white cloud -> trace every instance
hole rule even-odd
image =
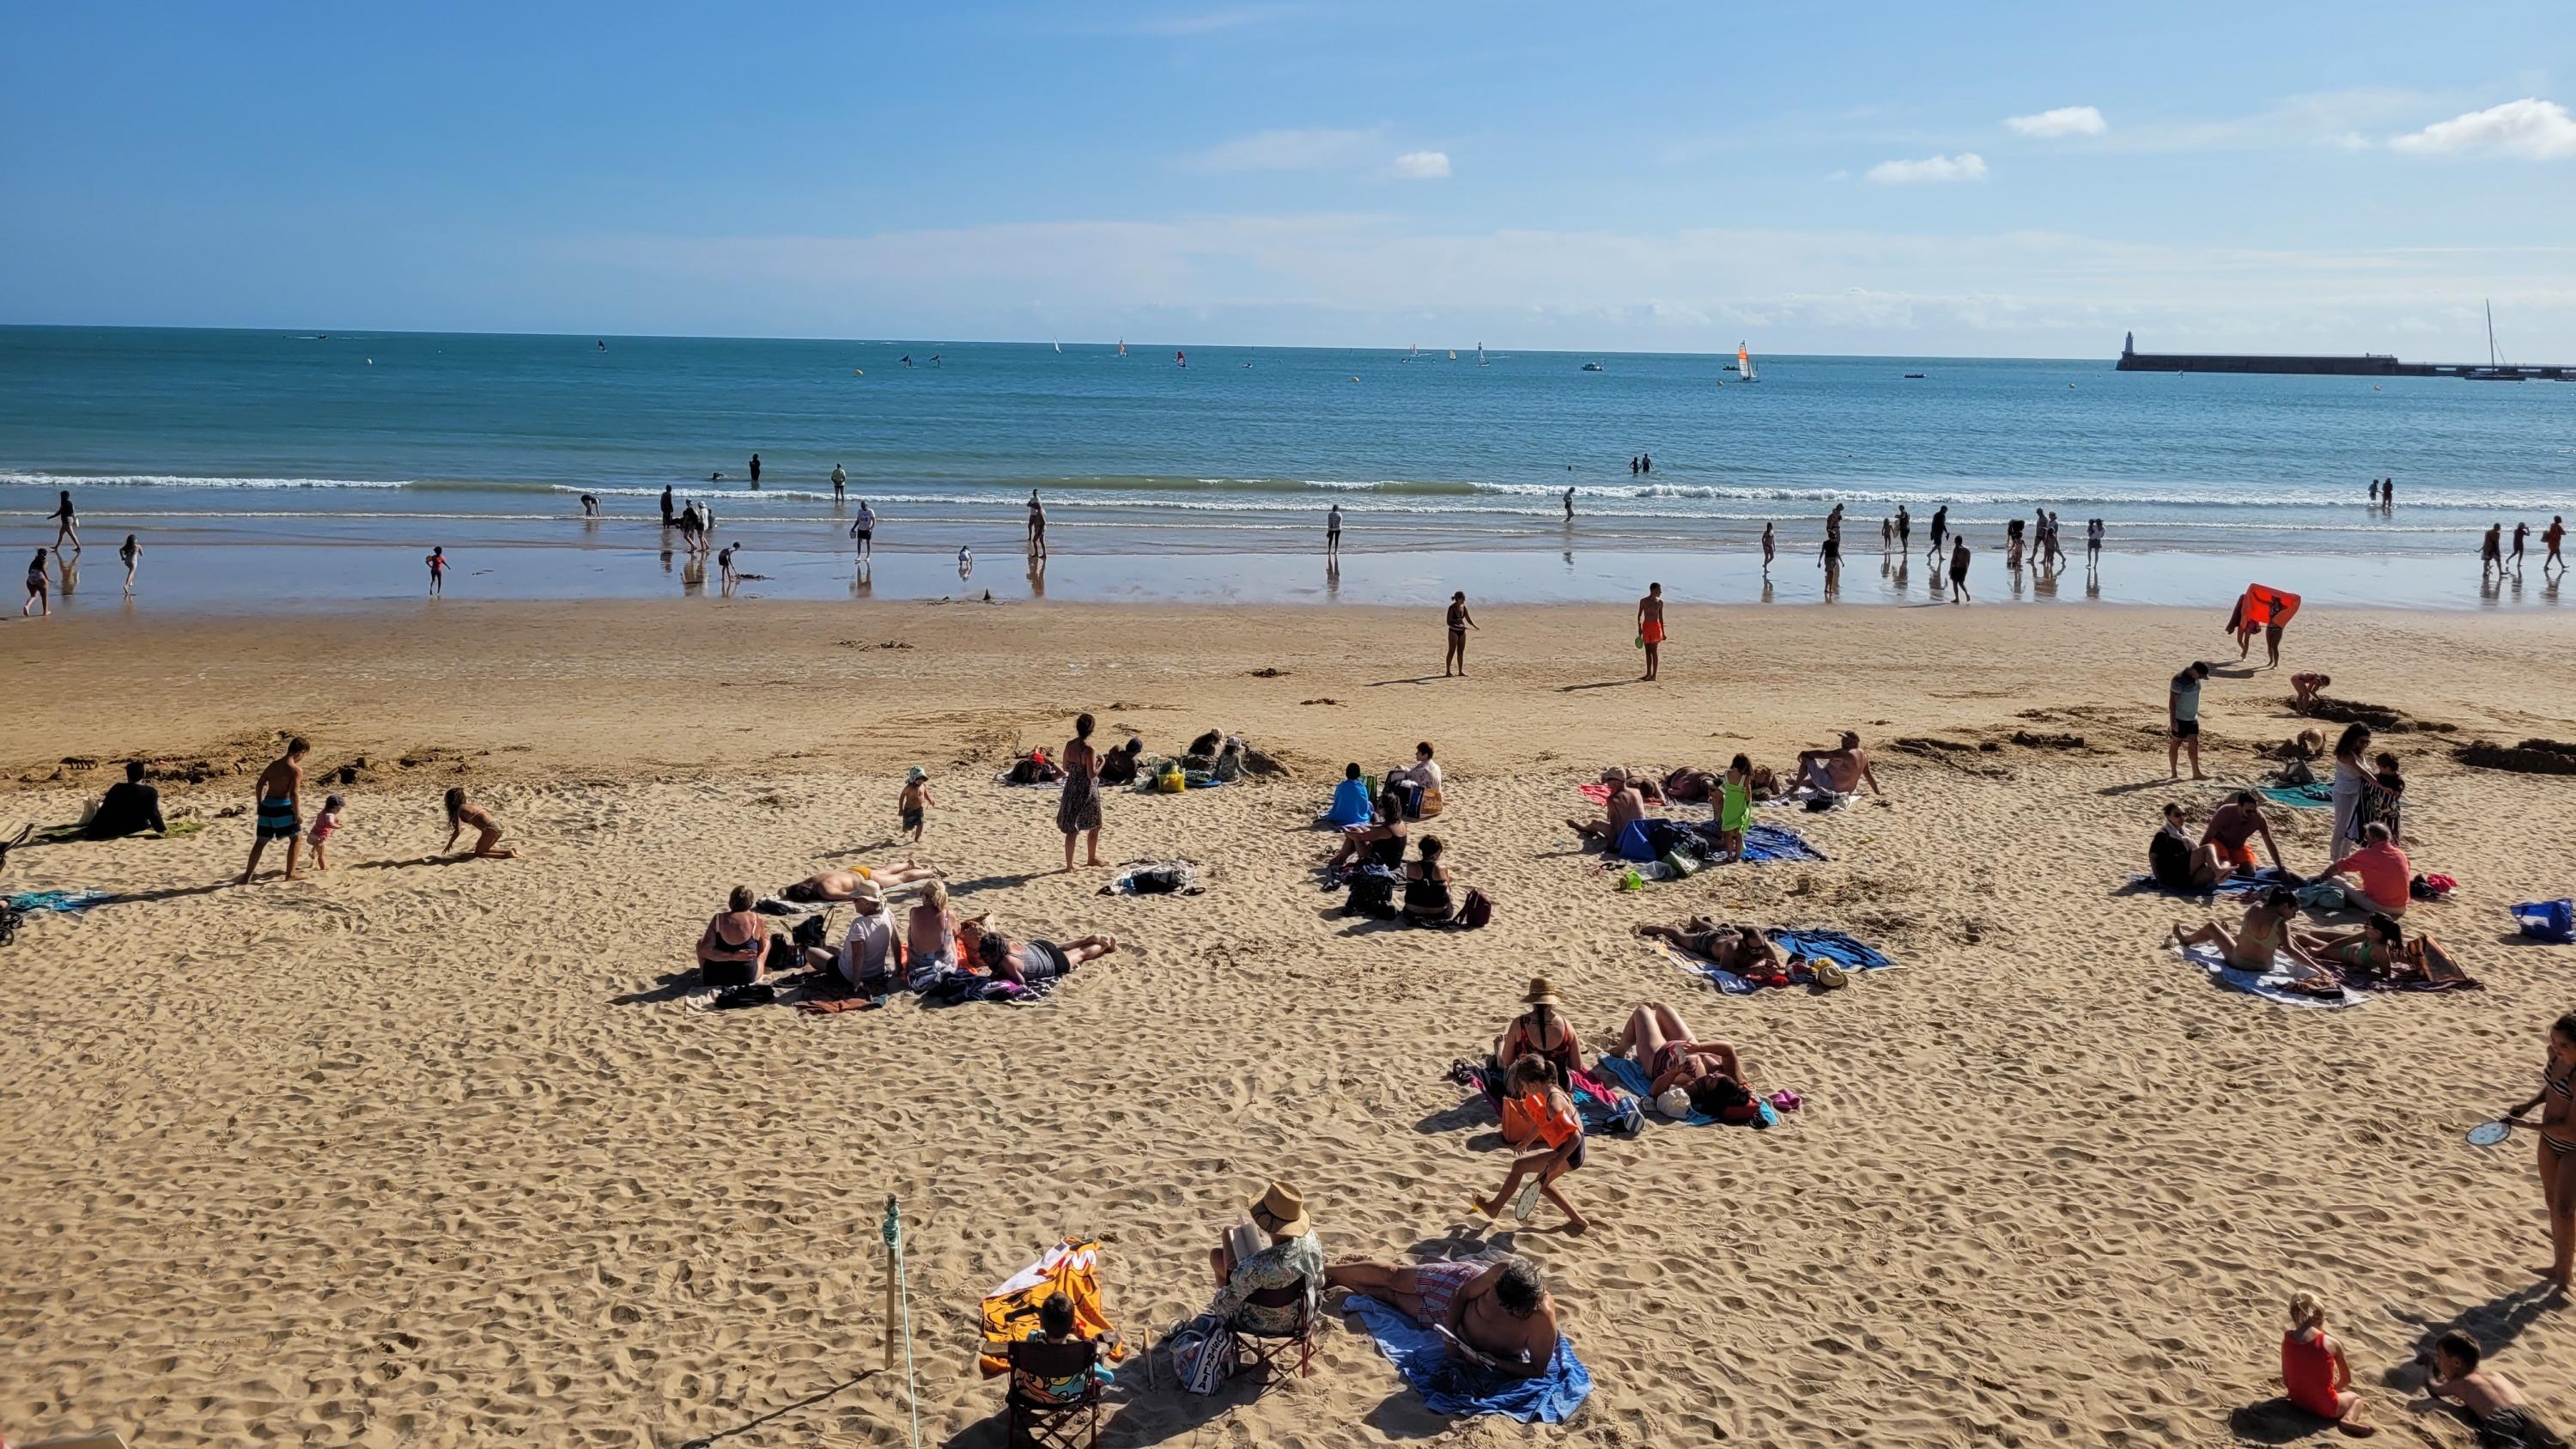
[[[1986,164],[1977,153],[1968,152],[1949,157],[1937,155],[1919,160],[1890,160],[1871,167],[1866,174],[1868,180],[1884,184],[1917,184],[1984,180],[1989,172]]]
[[[2430,125],[2419,131],[2393,138],[2389,143],[2395,150],[2423,154],[2490,150],[2537,160],[2576,158],[2576,119],[2559,103],[2527,97]]]
[[[1222,143],[1198,154],[1189,161],[1193,169],[1212,172],[1323,169],[1351,163],[1380,142],[1380,132],[1369,130],[1311,128],[1267,130]]]
[[[2022,136],[2047,139],[2099,135],[2107,131],[2107,123],[2098,108],[2087,105],[2055,108],[2034,114],[2009,117],[2004,124]]]
[[[1447,153],[1439,151],[1417,151],[1398,155],[1392,164],[1394,176],[1405,179],[1444,179],[1451,175],[1451,164]]]

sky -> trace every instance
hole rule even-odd
[[[2424,361],[2483,359],[2488,298],[2506,359],[2576,364],[2576,12],[2560,4],[1763,5],[1445,3],[887,4],[100,4],[0,6],[0,322],[698,335],[1600,350],[2108,357],[2132,329],[2142,350],[2385,351]]]

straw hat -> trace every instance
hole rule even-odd
[[[881,887],[872,879],[862,879],[854,892],[854,901],[882,904],[884,897]]]
[[[1263,1195],[1248,1206],[1255,1224],[1274,1236],[1300,1237],[1310,1230],[1311,1225],[1303,1205],[1302,1196],[1293,1186],[1275,1180],[1269,1183]]]
[[[1524,1004],[1558,1006],[1560,1002],[1550,982],[1545,977],[1533,977],[1523,998]]]

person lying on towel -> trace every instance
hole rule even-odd
[[[1511,1378],[1537,1378],[1549,1372],[1559,1337],[1557,1308],[1535,1263],[1517,1255],[1409,1264],[1349,1262],[1328,1266],[1325,1283],[1385,1302],[1441,1336],[1451,1360]]]

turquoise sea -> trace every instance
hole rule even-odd
[[[1081,596],[1417,600],[1472,582],[1482,597],[1628,598],[1652,569],[1682,598],[1762,598],[1755,538],[1772,521],[1781,543],[1770,598],[1822,598],[1813,556],[1826,510],[1846,507],[1843,599],[1925,598],[1925,568],[1880,558],[1878,520],[1907,505],[1918,554],[1938,506],[1980,551],[1981,595],[2177,601],[2249,575],[2351,601],[2510,604],[2519,588],[2480,589],[2474,547],[2489,522],[2545,524],[2576,505],[2576,385],[2119,373],[2103,358],[2053,361],[1762,356],[1748,384],[1726,356],[1476,352],[1475,342],[1361,350],[1221,348],[1134,339],[1022,344],[0,327],[0,528],[20,544],[48,543],[56,490],[73,491],[95,569],[127,531],[144,540],[160,597],[215,605],[407,595],[429,544],[457,555],[456,595],[646,595],[689,588],[685,558],[666,572],[655,501],[664,486],[710,504],[767,594],[958,592],[957,551],[971,550],[971,589]],[[2046,587],[2009,588],[2001,564],[2004,520],[2057,510],[2079,565]],[[883,517],[873,578],[857,580],[827,479],[836,462]],[[1031,579],[1017,554],[1030,490],[1047,499],[1054,559]],[[2080,568],[2083,519],[2107,519],[2111,556],[2098,580]],[[1342,569],[1321,572],[1322,515],[1337,501],[1348,519]],[[2399,480],[2395,508],[2370,510],[2364,490],[2377,475]],[[581,493],[601,499],[603,519],[581,519]],[[2535,558],[2529,600],[2546,602]]]

